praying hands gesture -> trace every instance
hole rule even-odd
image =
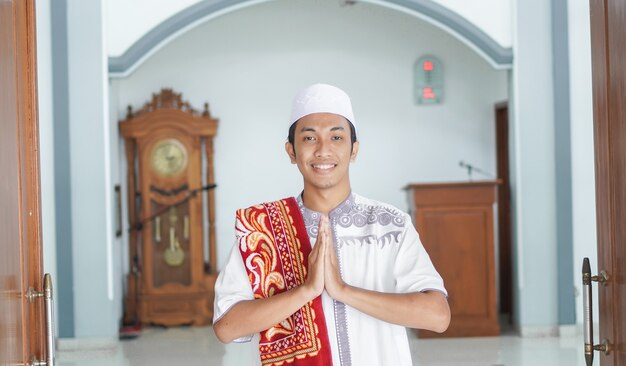
[[[339,267],[338,261],[334,246],[328,216],[322,216],[319,223],[318,234],[315,246],[309,256],[308,274],[304,285],[312,289],[313,298],[319,296],[322,292],[325,289],[332,298],[338,299],[341,292],[346,286],[341,277]]]
[[[341,279],[338,263],[333,244],[328,217],[324,215],[320,222],[319,232],[316,244],[309,256],[309,263],[307,276],[305,281],[302,285],[270,297],[251,300],[240,301],[236,304],[218,321],[214,325],[214,329],[218,338],[222,343],[228,343],[240,337],[265,330],[287,318],[307,303],[320,296],[324,289],[334,298],[339,299],[338,294],[346,285]]]
[[[392,323],[414,328],[431,330],[441,332],[447,328],[450,320],[450,313],[447,301],[440,292],[387,293],[358,288],[345,283],[341,277],[338,261],[328,217],[323,215],[320,220],[316,244],[309,257],[309,273],[303,287],[312,288],[313,298],[320,295],[324,288],[330,297],[376,318]]]

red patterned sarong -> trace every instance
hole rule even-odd
[[[308,258],[311,248],[301,212],[294,197],[237,210],[236,227],[238,244],[255,298],[266,298],[297,287],[305,281],[307,272]],[[259,349],[262,365],[282,365],[286,363],[294,365],[333,365],[327,330],[320,297],[318,296],[280,323],[260,333]]]

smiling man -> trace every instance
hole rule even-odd
[[[413,365],[405,327],[444,332],[451,319],[443,281],[433,266],[408,215],[393,206],[363,197],[351,191],[349,168],[359,149],[351,103],[347,94],[332,85],[316,84],[303,89],[294,99],[286,152],[302,174],[304,187],[301,195],[238,210],[236,217],[236,243],[227,262],[216,283],[214,331],[223,343],[259,340],[259,365]]]

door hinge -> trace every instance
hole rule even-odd
[[[605,339],[601,342],[603,343],[594,345],[593,348],[594,351],[598,351],[604,353],[604,355],[610,355],[611,352],[613,347],[609,340]]]
[[[45,291],[41,291],[41,292],[34,290],[34,288],[30,286],[26,294],[27,295],[25,295],[29,303],[31,303],[35,301],[35,299],[46,296],[45,295]]]
[[[591,281],[597,282],[602,285],[605,286],[607,286],[609,282],[609,274],[604,270],[602,270],[599,275],[591,276]]]

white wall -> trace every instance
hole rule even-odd
[[[466,172],[458,166],[459,160],[464,160],[495,174],[494,103],[507,99],[507,75],[505,71],[494,71],[484,60],[453,37],[411,16],[378,6],[360,3],[354,6],[340,6],[337,1],[280,0],[249,7],[213,20],[183,35],[159,51],[128,78],[112,80],[112,91],[117,90],[118,119],[124,118],[126,105],[140,106],[163,87],[172,87],[199,109],[206,100],[210,103],[212,113],[220,122],[215,148],[217,219],[219,265],[223,262],[233,241],[233,215],[237,208],[260,202],[298,194],[303,186],[296,166],[291,166],[284,151],[291,100],[298,89],[314,82],[328,82],[343,88],[351,95],[356,116],[358,136],[361,141],[360,155],[352,167],[352,182],[355,191],[408,209],[403,187],[410,182],[466,180]],[[445,69],[445,100],[441,106],[418,106],[414,104],[412,92],[413,63],[423,53],[440,56]]]
[[[481,0],[477,1],[457,0],[431,0],[445,7],[446,7],[462,16],[472,23],[496,41],[501,47],[512,47],[512,20],[514,7],[513,4],[514,0]]]
[[[180,11],[203,0],[179,0],[175,1],[167,0],[107,0],[105,3],[107,13],[112,15],[106,18],[106,47],[108,56],[120,56],[138,40],[148,32],[159,24]]]
[[[577,295],[576,304],[576,316],[578,325],[583,321],[581,278],[582,259],[589,256],[593,274],[597,274],[600,270],[597,266],[597,248],[594,163],[593,118],[591,64],[590,27],[589,3],[585,1],[569,0],[568,4],[569,20],[570,82],[571,125],[573,220],[574,261],[573,268],[573,277]],[[597,286],[594,286],[593,303],[598,305]],[[594,306],[594,319],[598,321],[598,306]]]

